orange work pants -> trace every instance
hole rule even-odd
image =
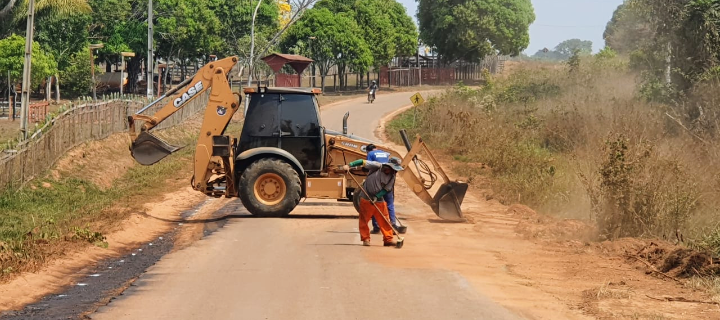
[[[376,209],[372,202],[366,199],[362,198],[360,200],[359,227],[361,241],[370,241],[370,230],[368,224],[372,217],[375,216],[382,234],[384,243],[392,242],[393,238],[393,232],[392,227],[388,224],[387,220],[389,216],[388,210],[386,202],[377,202],[375,203],[381,212]]]

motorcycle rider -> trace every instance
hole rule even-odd
[[[379,88],[375,80],[372,80],[370,85],[368,88],[368,92],[372,92],[373,101],[375,99],[375,95],[377,91],[378,87]]]

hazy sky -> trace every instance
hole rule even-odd
[[[536,17],[535,21],[530,27],[530,44],[525,53],[531,55],[543,48],[553,49],[559,43],[567,39],[576,38],[583,40],[589,40],[593,42],[593,51],[596,52],[604,46],[604,41],[602,37],[606,24],[610,19],[614,11],[624,0],[531,0],[534,8]],[[405,5],[409,14],[416,20],[415,15],[417,8],[416,0],[397,0]]]

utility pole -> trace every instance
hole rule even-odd
[[[95,74],[94,54],[93,50],[101,48],[105,47],[104,46],[104,44],[91,44],[89,45],[90,57],[90,63],[91,71],[92,85],[93,101],[97,100],[96,91],[96,86],[97,88]]]
[[[257,4],[253,13],[251,27],[251,42],[249,58],[248,65],[248,76],[247,87],[252,87],[252,78],[254,61],[255,31],[255,22],[258,11],[262,3],[262,0],[259,0]],[[249,102],[246,97],[244,104],[244,114],[246,115]],[[260,84],[258,81],[258,85]]]
[[[420,46],[423,44],[420,42],[418,42],[418,48],[416,54],[417,55],[416,59],[418,70],[418,80],[420,87],[422,84],[422,76],[421,72],[420,55]]]
[[[312,46],[313,45],[309,44],[309,49],[310,57],[314,61],[310,64],[312,65],[311,73],[312,79],[311,77],[311,82],[310,86],[313,88],[314,88],[316,84],[316,78],[315,80],[316,73],[315,75],[316,64],[314,60],[313,57],[312,50]],[[316,38],[315,36],[311,36],[307,38],[312,41],[316,40]]]
[[[29,92],[31,84],[31,66],[32,46],[34,31],[34,20],[35,0],[29,0],[27,22],[25,51],[23,71],[21,102],[21,132],[23,140],[27,139],[27,124],[29,108]]]
[[[154,58],[153,49],[153,4],[152,0],[148,0],[148,54],[146,64],[146,69],[147,77],[146,81],[147,85],[147,97],[152,100],[153,96],[153,56]]]
[[[8,82],[8,97],[7,95],[8,101],[9,113],[11,121],[15,121],[16,114],[15,107],[15,103],[12,98],[13,88],[12,89],[13,83],[12,85],[10,74],[10,70],[8,70],[7,78]]]
[[[672,84],[671,71],[671,64],[672,46],[671,42],[668,42],[667,47],[666,59],[665,77],[665,81],[668,85]]]

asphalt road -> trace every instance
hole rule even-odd
[[[187,248],[167,255],[145,273],[121,296],[91,315],[92,319],[374,319],[518,319],[515,315],[481,295],[460,274],[440,269],[396,269],[371,262],[366,258],[369,250],[399,250],[382,247],[381,237],[373,235],[373,247],[361,247],[355,213],[350,203],[332,202],[321,203],[308,201],[302,204],[286,219],[232,219],[221,229]],[[374,104],[368,105],[364,100],[355,100],[323,109],[323,123],[328,129],[342,130],[342,115],[350,110],[349,133],[374,139],[373,131],[382,115],[409,104],[410,92],[379,95]],[[409,199],[395,204],[400,211],[414,199]],[[246,213],[238,201],[234,201],[238,214]],[[326,219],[311,218],[305,215],[327,215]]]
[[[385,94],[377,93],[375,101],[371,104],[367,103],[366,98],[357,99],[343,103],[335,104],[322,110],[321,117],[322,125],[331,130],[342,132],[342,119],[345,113],[349,111],[350,115],[348,122],[348,133],[357,136],[372,140],[376,140],[374,135],[374,131],[378,126],[380,120],[386,115],[400,108],[411,104],[410,97],[413,93],[393,93]]]

